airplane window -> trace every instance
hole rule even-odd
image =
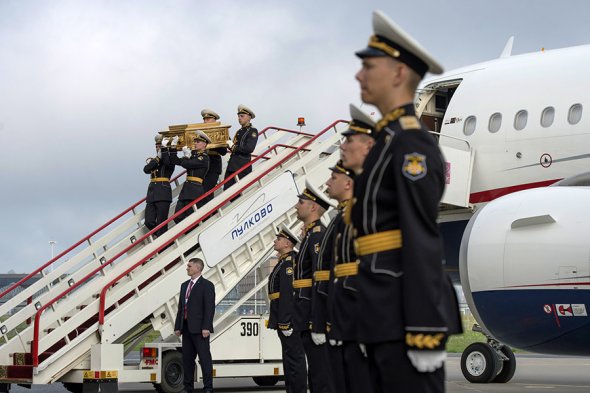
[[[543,111],[541,115],[541,124],[543,127],[547,127],[551,126],[554,120],[555,112],[554,108],[552,107],[548,107],[543,110]]]
[[[581,104],[575,104],[570,107],[568,114],[568,122],[573,125],[574,125],[580,122],[582,115],[582,110],[583,108]]]
[[[521,110],[515,114],[514,127],[517,130],[521,130],[525,128],[527,123],[528,116],[528,112],[525,110]]]
[[[490,133],[496,133],[500,128],[502,120],[502,116],[501,113],[497,112],[493,114],[492,114],[490,118],[488,128]]]
[[[474,133],[476,126],[476,117],[474,116],[471,116],[467,117],[464,124],[463,133],[466,135],[471,135]]]

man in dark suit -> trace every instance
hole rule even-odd
[[[210,335],[213,331],[213,318],[215,310],[215,289],[213,284],[201,276],[204,266],[203,260],[196,258],[192,258],[188,261],[186,270],[191,279],[181,285],[177,316],[175,323],[175,334],[182,337],[182,347],[184,374],[184,384],[185,392],[193,392],[194,384],[195,359],[198,354],[203,378],[204,393],[212,393],[213,389],[212,376],[213,378],[212,360],[210,349]]]

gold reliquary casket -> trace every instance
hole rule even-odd
[[[192,148],[194,144],[193,140],[197,130],[204,132],[212,141],[207,147],[209,148],[228,147],[227,142],[229,138],[229,129],[232,125],[224,125],[218,122],[212,123],[199,123],[169,126],[169,130],[159,132],[162,136],[171,138],[175,136],[179,136],[178,147],[187,146]]]

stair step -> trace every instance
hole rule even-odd
[[[0,368],[0,380],[16,380],[25,381],[19,383],[29,383],[32,381],[33,373],[33,365],[7,365],[9,366],[2,365]],[[18,383],[16,382],[10,382],[13,383]]]
[[[30,353],[14,353],[13,356],[13,365],[17,366],[26,365],[31,365],[33,364],[32,359],[32,354]],[[55,353],[53,352],[45,352],[39,355],[39,361],[41,362],[45,360]]]

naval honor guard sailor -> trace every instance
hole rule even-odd
[[[204,192],[206,193],[217,185],[222,169],[222,159],[221,157],[227,154],[227,147],[218,147],[216,148],[210,148],[206,150],[206,152],[209,158],[209,168],[205,176],[203,183]],[[219,121],[220,117],[216,112],[210,109],[202,109],[201,114],[204,123],[214,123]],[[215,195],[211,194],[205,197],[204,197],[198,207],[200,207],[212,199]]]
[[[143,170],[145,174],[150,174],[150,181],[146,198],[145,221],[146,226],[150,231],[163,222],[167,220],[170,206],[172,199],[172,193],[170,183],[170,178],[174,172],[175,166],[170,157],[170,148],[167,146],[170,140],[159,135],[155,137],[157,155],[153,158],[149,158]],[[155,236],[160,236],[167,231],[167,224],[156,232]],[[179,137],[175,137],[171,140],[175,148]]]
[[[300,331],[308,363],[308,377],[311,391],[317,393],[332,392],[330,364],[327,351],[325,334],[313,331],[312,299],[314,295],[313,282],[312,278],[318,262],[321,241],[325,231],[325,227],[320,220],[322,216],[333,204],[325,194],[306,179],[306,189],[298,196],[299,200],[296,206],[297,218],[304,223],[304,233],[298,257],[294,267],[294,280],[293,284],[295,300],[295,330]]]
[[[210,138],[206,134],[201,131],[196,131],[196,135],[194,138],[194,151],[187,146],[182,147],[183,155],[182,159],[174,155],[176,165],[180,165],[187,170],[186,175],[187,175],[178,198],[175,213],[179,212],[183,208],[199,197],[205,192],[202,184],[209,167],[209,158],[205,151],[207,144],[211,142]],[[174,219],[177,224],[193,212],[192,206]]]
[[[341,146],[342,159],[333,167],[331,176],[327,183],[328,195],[339,202],[337,215],[333,220],[332,258],[333,262],[330,277],[330,287],[328,293],[328,313],[330,352],[334,374],[341,373],[344,386],[338,389],[345,393],[365,393],[371,384],[367,359],[363,355],[357,343],[357,323],[356,312],[358,261],[354,248],[353,228],[350,222],[350,201],[353,195],[355,172],[361,169],[364,160],[374,143],[371,134],[376,123],[367,115],[355,106],[350,104],[351,121],[347,130],[341,134],[347,138]]]
[[[274,243],[274,249],[279,253],[279,259],[268,278],[268,291],[270,302],[270,314],[268,324],[268,329],[276,329],[281,343],[286,389],[288,393],[307,393],[307,377],[305,355],[299,331],[294,330],[293,276],[294,272],[293,266],[297,253],[293,250],[299,239],[291,230],[283,224],[276,236]]]
[[[251,125],[251,120],[255,118],[255,113],[249,108],[243,105],[239,105],[237,114],[239,123],[241,127],[234,136],[233,140],[228,140],[228,144],[232,152],[227,166],[224,179],[226,179],[251,161],[251,155],[256,146],[258,138],[258,130]],[[242,178],[252,172],[252,167],[250,165],[238,174],[238,178]],[[235,183],[235,177],[223,185],[225,190]]]
[[[355,179],[355,187],[351,218],[355,229],[357,252],[360,261],[358,279],[358,341],[364,345],[373,379],[373,390],[388,392],[444,392],[444,378],[445,344],[449,335],[459,329],[456,325],[457,305],[448,299],[456,294],[448,292],[448,279],[443,270],[442,240],[437,222],[438,208],[445,186],[443,157],[434,138],[416,117],[413,101],[416,88],[426,72],[442,73],[443,69],[423,47],[381,12],[373,13],[374,34],[370,39],[367,48],[355,53],[362,61],[362,69],[355,75],[360,84],[362,101],[377,106],[383,117],[376,125],[375,144],[364,161],[362,172]]]

